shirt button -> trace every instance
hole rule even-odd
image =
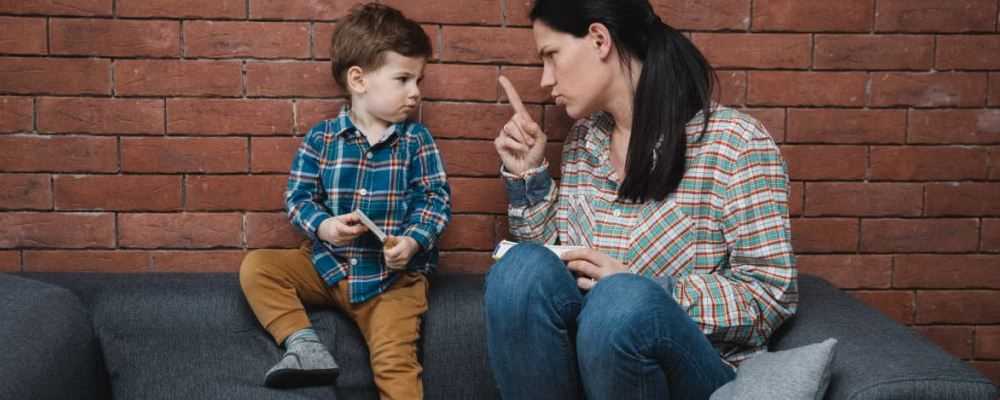
[[[358,264],[358,260],[356,258],[352,258],[351,260],[350,258],[350,263],[352,266],[356,266]]]
[[[361,196],[366,196],[368,192],[367,191],[367,190],[363,188],[363,189],[360,190],[359,193]]]
[[[615,209],[612,214],[616,217],[620,217],[621,212],[619,211],[621,210]]]
[[[369,152],[366,154],[366,158],[368,159],[372,159],[373,157],[373,153]]]

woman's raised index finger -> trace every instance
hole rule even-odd
[[[529,115],[516,90],[507,77],[500,75],[498,80],[502,87],[515,112]]]

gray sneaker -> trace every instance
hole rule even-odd
[[[280,388],[321,385],[330,385],[334,384],[339,373],[339,368],[330,352],[320,342],[311,342],[298,345],[287,351],[279,362],[265,374],[265,385],[269,387]]]

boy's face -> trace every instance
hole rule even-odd
[[[403,121],[415,110],[421,100],[419,84],[423,77],[423,71],[426,61],[423,57],[408,57],[389,50],[385,55],[385,63],[378,69],[365,73],[365,92],[360,94],[355,94],[357,100],[363,102],[366,111],[376,118],[392,123]]]

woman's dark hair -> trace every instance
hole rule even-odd
[[[702,133],[706,132],[711,111],[711,96],[716,77],[713,69],[693,43],[679,32],[661,21],[647,0],[536,0],[530,15],[532,21],[540,21],[551,28],[580,38],[586,36],[592,23],[601,23],[608,29],[625,68],[629,68],[629,61],[633,56],[644,64],[634,97],[633,118],[624,179],[619,189],[619,197],[634,202],[643,202],[648,199],[663,200],[678,188],[686,167],[686,151],[687,147],[686,126],[699,112],[703,112]]]

